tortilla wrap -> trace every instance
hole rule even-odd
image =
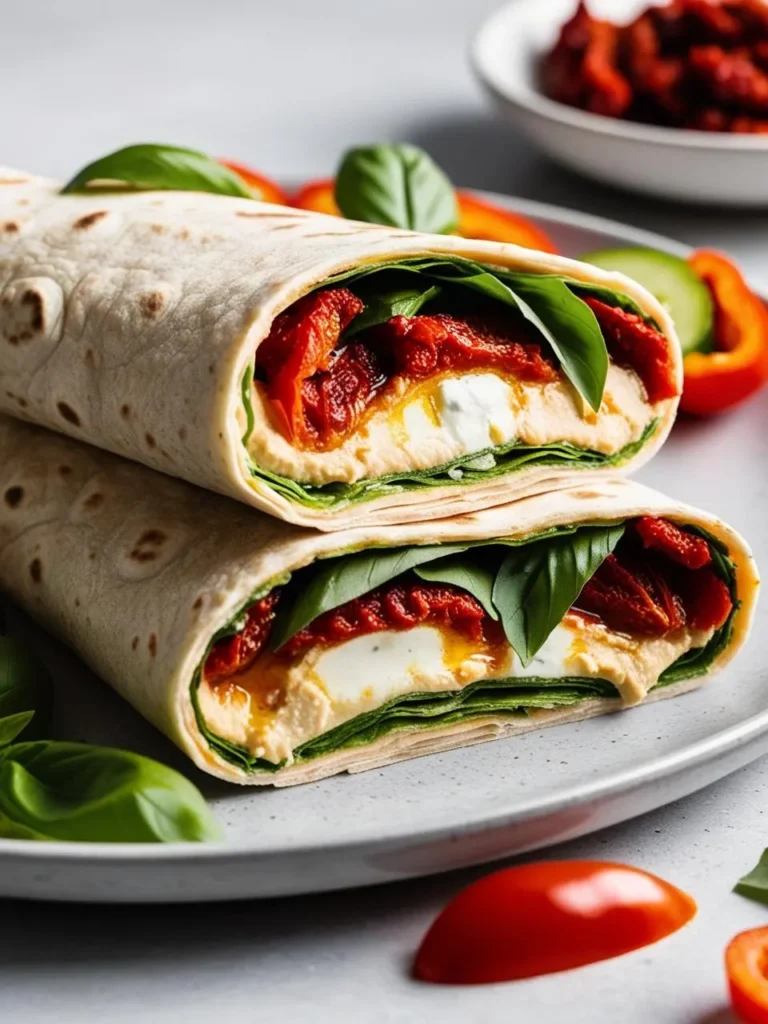
[[[431,523],[349,529],[332,534],[302,529],[64,437],[0,417],[0,581],[11,597],[80,655],[87,664],[207,772],[233,782],[285,785],[312,780],[345,770],[357,771],[429,752],[448,749],[621,708],[621,700],[596,699],[553,710],[482,716],[431,728],[394,730],[369,744],[348,747],[272,772],[243,770],[211,746],[196,715],[191,693],[214,637],[277,580],[321,558],[367,548],[528,538],[560,525],[613,523],[641,515],[663,516],[687,526],[701,527],[724,546],[735,567],[733,594],[737,602],[730,621],[730,634],[706,669],[708,675],[732,660],[747,638],[757,595],[758,573],[746,543],[723,521],[632,482],[611,480],[527,498],[512,504]],[[647,699],[678,694],[700,684],[700,676],[652,690]]]
[[[59,195],[57,182],[0,169],[0,410],[237,499],[287,521],[326,530],[455,515],[578,481],[586,486],[607,475],[623,475],[645,463],[662,445],[676,416],[677,397],[650,403],[637,375],[612,363],[604,400],[596,419],[566,379],[536,391],[543,408],[528,413],[527,397],[511,422],[509,401],[495,398],[494,414],[507,410],[503,437],[514,461],[533,447],[539,459],[506,469],[487,447],[478,467],[470,441],[456,440],[445,425],[416,427],[405,446],[383,412],[333,451],[300,451],[276,429],[258,384],[245,384],[253,415],[250,421],[242,392],[256,352],[278,313],[337,273],[392,260],[442,254],[536,275],[556,275],[625,296],[661,329],[669,345],[677,393],[682,387],[682,360],[670,317],[654,298],[629,278],[555,256],[504,244],[424,235],[214,194],[155,192]],[[584,443],[551,456],[552,430],[558,438],[566,413]],[[486,438],[499,435],[496,421],[484,427]],[[399,470],[416,473],[416,478],[400,483]]]

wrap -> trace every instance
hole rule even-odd
[[[686,691],[731,660],[747,638],[757,593],[758,573],[745,542],[722,521],[632,482],[606,479],[588,489],[577,486],[435,523],[347,529],[333,534],[307,531],[69,439],[0,417],[0,581],[12,598],[67,643],[103,678],[205,771],[233,782],[287,785],[535,729]]]
[[[682,380],[681,357],[670,318],[653,297],[626,277],[558,257],[499,243],[423,235],[220,195],[165,192],[60,195],[53,181],[0,170],[0,409],[237,499],[292,523],[324,529],[415,520],[459,514],[579,480],[584,483],[638,468],[661,446],[674,420]]]

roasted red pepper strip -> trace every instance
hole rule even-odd
[[[731,408],[760,390],[768,380],[768,312],[761,298],[753,293],[736,266],[724,256],[716,252],[701,250],[691,255],[689,263],[711,290],[716,310],[715,333],[716,351],[709,353],[692,352],[684,360],[684,386],[680,408],[695,415],[711,415]]]
[[[478,601],[466,592],[453,586],[416,581],[395,581],[322,615],[294,636],[280,651],[290,655],[315,645],[329,646],[347,641],[359,636],[387,630],[405,630],[428,624],[449,627],[471,640],[500,644],[504,642],[503,632],[500,625],[489,617]]]
[[[333,352],[345,328],[364,307],[363,302],[347,289],[337,288],[315,292],[300,299],[277,317],[267,338],[257,350],[257,368],[266,375],[268,393],[289,437],[312,441],[304,416],[302,388],[304,382],[319,372],[327,370],[331,366]]]
[[[673,354],[665,336],[640,316],[617,307],[613,307],[595,298],[587,296],[583,299],[596,316],[606,342],[608,350],[615,363],[632,368],[640,378],[652,403],[676,397],[679,393]]]
[[[213,646],[205,662],[204,671],[206,679],[213,682],[230,676],[248,666],[262,651],[270,633],[277,603],[281,592],[276,588],[265,597],[253,604],[248,610],[245,627],[238,633],[222,639]]]
[[[684,531],[668,520],[662,518],[646,516],[634,521],[634,528],[646,548],[658,550],[677,563],[691,569],[699,569],[713,561],[708,543],[703,537]]]
[[[526,218],[481,199],[470,193],[457,191],[456,195],[459,213],[458,235],[467,238],[506,242],[533,249],[553,253],[557,252],[553,242],[545,232]],[[335,179],[329,178],[309,182],[293,197],[293,205],[305,209],[337,216],[342,216],[335,200]]]
[[[766,966],[768,962],[768,926],[739,933],[728,945],[725,956],[725,961],[732,1007],[739,1019],[747,1024],[768,1024],[768,978],[766,974]]]

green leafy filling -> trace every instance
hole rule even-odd
[[[448,292],[455,298],[466,300],[478,294],[515,309],[531,323],[553,350],[569,380],[595,410],[599,409],[608,369],[608,353],[597,321],[581,296],[592,295],[648,319],[629,297],[560,276],[518,273],[456,257],[444,256],[401,260],[340,272],[320,286],[326,288],[343,282],[354,287],[366,306],[345,332],[349,337],[398,315],[414,316]],[[318,486],[288,478],[257,465],[248,455],[250,473],[287,499],[315,509],[329,510],[394,493],[432,486],[471,484],[496,476],[517,471],[530,464],[590,467],[618,465],[629,460],[647,443],[659,424],[655,419],[639,439],[612,456],[561,442],[535,448],[515,441],[472,453],[431,469],[393,474],[352,484],[334,483]],[[242,394],[248,425],[243,441],[246,446],[253,428],[254,417],[250,395],[254,369],[250,366],[242,382]],[[477,469],[480,458],[488,468]]]
[[[460,585],[497,614],[502,622],[508,639],[523,661],[530,661],[587,581],[619,541],[624,524],[585,524],[553,528],[522,541],[509,540],[395,549],[372,549],[333,556],[301,570],[294,576],[271,581],[248,599],[234,620],[214,635],[192,683],[191,694],[199,729],[215,753],[247,772],[273,772],[284,766],[255,756],[209,730],[196,697],[205,658],[216,641],[240,630],[245,610],[279,584],[288,586],[285,614],[276,620],[272,646],[277,647],[318,616],[410,570],[423,578]],[[535,710],[571,706],[590,699],[619,697],[614,685],[604,679],[513,677],[499,680],[482,680],[461,690],[436,693],[413,693],[395,698],[303,744],[293,752],[296,763],[350,747],[368,745],[396,730],[450,726],[454,723],[490,715],[506,714],[524,717]],[[660,676],[657,688],[705,673],[731,640],[736,610],[736,570],[725,545],[704,529],[689,525],[688,529],[708,540],[713,558],[712,568],[728,586],[735,603],[730,617],[704,647],[686,652]],[[495,594],[501,570],[509,577],[503,598]],[[524,595],[525,614],[519,615],[520,602],[510,601],[509,595]],[[510,550],[499,569],[498,550]]]

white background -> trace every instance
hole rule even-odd
[[[466,63],[467,44],[477,22],[496,5],[490,0],[137,0],[118,4],[99,0],[0,0],[0,102],[4,163],[64,178],[94,157],[131,141],[169,141],[248,161],[274,176],[292,179],[331,174],[341,148],[365,140],[404,139],[426,146],[459,184],[514,193],[617,218],[695,243],[731,249],[753,277],[768,276],[765,237],[768,216],[688,210],[626,196],[579,180],[545,163],[490,116]],[[581,971],[514,985],[458,990],[424,987],[407,980],[409,957],[438,907],[477,871],[343,895],[224,906],[108,909],[5,902],[0,908],[0,1020],[24,1022],[167,1022],[256,1021],[561,1022],[572,1024],[725,1024],[729,1021],[721,961],[724,944],[735,931],[768,921],[768,910],[729,894],[730,886],[768,843],[766,767],[761,762],[704,793],[641,819],[555,850],[553,855],[610,858],[651,869],[695,893],[702,911],[694,924],[663,944]]]

